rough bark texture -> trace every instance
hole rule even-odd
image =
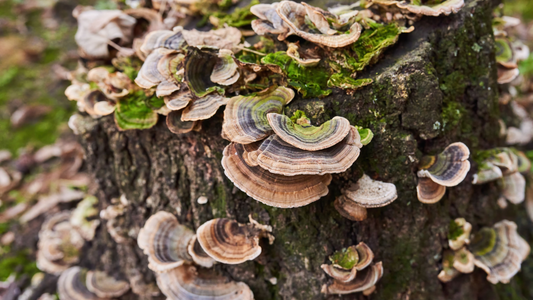
[[[345,173],[334,176],[329,195],[306,207],[291,209],[277,209],[260,204],[237,189],[225,176],[220,162],[223,148],[229,143],[220,137],[222,111],[204,123],[202,132],[178,136],[170,133],[164,124],[164,118],[151,130],[120,132],[110,116],[103,118],[79,138],[85,149],[88,168],[94,176],[99,188],[97,195],[103,208],[109,205],[111,199],[124,194],[131,203],[124,217],[119,221],[129,242],[116,245],[104,226],[100,226],[96,238],[87,250],[82,265],[118,273],[137,282],[136,287],[146,292],[155,286],[153,273],[147,268],[147,260],[136,244],[136,236],[148,217],[160,209],[176,214],[180,222],[194,228],[215,217],[230,217],[246,223],[250,214],[261,223],[273,225],[276,240],[272,246],[264,241],[262,255],[254,261],[232,266],[219,264],[215,267],[236,280],[247,282],[258,299],[326,299],[319,290],[328,279],[320,267],[334,251],[364,241],[375,251],[377,261],[383,261],[385,273],[371,299],[532,299],[533,287],[521,284],[531,281],[533,264],[529,260],[524,263],[522,272],[508,285],[490,285],[481,270],[461,277],[448,284],[442,284],[437,280],[442,250],[447,244],[446,236],[450,220],[460,216],[471,222],[476,230],[505,218],[517,221],[521,235],[529,239],[528,223],[522,206],[512,206],[503,211],[496,206],[498,192],[495,185],[471,186],[471,174],[459,187],[449,188],[443,200],[433,205],[424,205],[416,199],[416,164],[423,154],[435,154],[452,142],[461,141],[469,145],[474,157],[476,150],[502,145],[498,135],[498,91],[491,22],[492,0],[469,1],[459,14],[436,18],[426,17],[415,24],[416,30],[411,34],[401,36],[397,44],[387,51],[379,63],[361,74],[361,78],[374,78],[374,83],[350,96],[339,90],[322,99],[297,99],[290,104],[288,113],[301,108],[318,123],[338,115],[348,118],[351,123],[371,128],[375,135],[374,140],[364,148],[356,164]],[[353,222],[341,217],[334,208],[333,201],[344,185],[359,178],[364,171],[372,177],[397,184],[399,198],[385,208],[369,209],[368,219],[362,222]],[[360,293],[341,297],[329,295],[329,299],[364,299]],[[196,203],[199,196],[206,196],[210,201],[203,205]],[[270,282],[270,278],[277,278],[277,285]],[[135,294],[129,293],[126,298],[136,298]]]

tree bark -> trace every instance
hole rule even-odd
[[[334,175],[329,194],[316,202],[302,208],[284,209],[269,207],[246,196],[225,177],[221,164],[222,151],[228,143],[220,137],[223,109],[214,117],[204,122],[201,131],[179,136],[168,131],[163,118],[150,130],[119,131],[110,116],[100,119],[79,137],[85,150],[88,170],[96,180],[101,209],[109,205],[112,199],[124,194],[131,204],[119,222],[128,241],[119,245],[111,239],[104,222],[83,258],[82,266],[105,270],[136,282],[135,289],[141,296],[130,293],[123,299],[154,298],[150,293],[155,287],[154,275],[147,267],[147,259],[136,243],[137,234],[149,216],[161,209],[174,213],[180,222],[194,229],[212,218],[227,217],[246,223],[250,214],[261,223],[273,225],[274,245],[262,240],[263,252],[257,260],[237,265],[217,264],[216,268],[236,280],[247,282],[257,299],[365,299],[361,294],[327,297],[320,293],[321,286],[329,280],[320,267],[334,251],[364,241],[373,249],[376,261],[382,261],[385,273],[371,299],[512,299],[533,299],[533,288],[526,285],[533,280],[532,260],[524,262],[522,271],[507,285],[493,285],[485,280],[486,274],[478,269],[472,274],[464,275],[447,284],[438,282],[442,250],[447,247],[448,223],[454,218],[465,217],[476,230],[505,218],[516,221],[521,235],[530,241],[532,228],[521,205],[502,210],[495,204],[499,194],[494,183],[475,187],[471,183],[471,173],[461,185],[448,189],[446,196],[436,205],[421,204],[416,197],[416,166],[422,155],[438,153],[452,142],[461,141],[468,145],[474,157],[477,150],[502,146],[503,142],[498,136],[499,124],[498,90],[492,28],[492,10],[495,4],[489,0],[472,0],[459,13],[445,17],[426,17],[416,23],[414,32],[401,36],[397,44],[386,51],[379,63],[368,68],[358,77],[374,79],[374,83],[351,96],[339,89],[323,99],[294,99],[288,108],[288,114],[300,108],[317,124],[338,115],[346,117],[352,124],[370,128],[375,134],[373,141],[363,149],[356,163],[345,173]],[[339,216],[332,203],[345,185],[358,179],[364,173],[380,180],[395,183],[399,198],[389,206],[368,210],[368,220],[353,222]],[[204,205],[196,203],[201,195],[210,200]]]

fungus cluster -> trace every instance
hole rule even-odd
[[[436,16],[456,12],[465,5],[462,0],[447,0],[439,4],[374,0],[362,6],[350,5],[324,9],[290,1],[252,5],[248,13],[258,18],[246,22],[263,40],[252,46],[242,39],[246,32],[230,26],[220,26],[221,19],[212,14],[209,20],[219,28],[208,31],[184,28],[190,14],[206,9],[194,1],[151,1],[154,9],[138,8],[122,11],[103,11],[78,7],[74,13],[80,25],[76,38],[85,63],[69,75],[72,83],[65,93],[69,99],[77,101],[79,110],[95,118],[113,114],[116,125],[121,130],[146,129],[156,125],[161,115],[166,117],[166,127],[179,136],[202,131],[202,121],[213,117],[225,105],[221,136],[231,142],[223,151],[222,164],[226,176],[240,189],[254,199],[270,206],[288,208],[305,206],[328,194],[333,175],[347,171],[359,157],[362,147],[372,141],[373,133],[370,129],[352,125],[345,117],[335,116],[321,124],[313,124],[302,110],[286,116],[288,106],[298,92],[302,98],[323,97],[331,93],[331,88],[341,88],[352,94],[373,80],[357,77],[366,67],[377,62],[386,48],[396,43],[400,34],[413,31],[413,20],[422,15]],[[168,299],[254,299],[248,285],[218,275],[211,267],[216,263],[237,264],[254,259],[261,253],[260,238],[267,236],[272,243],[271,229],[251,220],[251,224],[241,224],[231,219],[214,219],[203,224],[195,231],[179,223],[175,215],[160,211],[151,216],[139,233],[137,243],[148,257],[149,268],[155,272],[158,285]],[[324,265],[323,270],[335,279],[332,284],[324,286],[324,293],[343,294],[361,291],[370,294],[383,272],[381,262],[372,264],[373,254],[366,244],[360,243],[332,256],[333,265]],[[366,208],[381,207],[391,203],[398,197],[395,184],[375,180],[364,174],[357,182],[346,187],[334,203],[340,214],[352,220],[365,220]],[[468,148],[453,144],[420,171],[421,180],[428,178],[436,183],[448,186],[460,183],[467,171]],[[120,201],[99,212],[109,233],[117,243],[125,243],[128,235],[121,226],[128,201]],[[84,283],[85,270],[74,268],[62,274],[61,285],[78,282],[77,288],[62,288],[64,295],[80,293],[90,297],[103,297],[90,289],[91,282]],[[99,224],[89,219],[96,214],[89,199],[79,204],[86,209],[76,213],[71,222],[85,233]],[[89,126],[76,114],[68,123],[78,135],[85,132]]]
[[[129,284],[124,281],[117,280],[103,272],[99,271],[90,271],[76,266],[68,269],[61,273],[57,285],[59,298],[63,300],[92,300],[116,298],[125,294],[130,288]]]
[[[470,169],[470,163],[468,160],[470,152],[467,146],[460,142],[449,144],[440,154],[432,156],[424,156],[421,160],[419,166],[419,170],[417,174],[419,178],[417,188],[417,194],[418,198],[422,203],[431,204],[435,203],[441,200],[446,191],[446,187],[452,187],[458,185],[463,181]]]
[[[322,287],[322,293],[329,294],[349,294],[359,292],[363,292],[364,295],[370,295],[375,289],[375,285],[381,278],[383,274],[382,262],[372,263],[374,256],[373,252],[365,243],[361,242],[356,246],[351,246],[335,253],[329,257],[332,264],[323,264],[321,267],[327,275],[333,278],[333,282]]]
[[[531,162],[523,152],[510,148],[498,148],[484,151],[482,155],[486,157],[478,167],[478,171],[473,177],[473,184],[484,184],[495,180],[500,188],[501,194],[498,204],[504,209],[507,205],[507,201],[516,204],[522,203],[525,199],[526,185],[526,180],[522,173],[529,172],[531,168]]]
[[[239,264],[256,258],[261,252],[259,241],[260,237],[267,236],[272,229],[253,221],[249,224],[242,224],[230,219],[213,219],[200,226],[195,233],[190,229],[179,223],[175,216],[164,211],[160,211],[150,217],[139,233],[137,241],[139,246],[148,257],[150,269],[156,272],[158,285],[164,294],[170,299],[189,299],[184,295],[210,296],[214,299],[253,299],[253,294],[246,284],[239,282],[234,282],[225,277],[220,276],[213,270],[207,270],[217,262],[227,264]],[[232,295],[237,298],[224,298]]]
[[[471,273],[476,265],[487,273],[487,280],[493,284],[502,283],[509,283],[510,279],[520,270],[522,262],[526,259],[530,252],[530,246],[517,232],[517,227],[514,222],[506,220],[501,221],[497,223],[492,227],[483,227],[470,237],[471,225],[462,218],[454,220],[450,227],[449,242],[450,248],[454,251],[448,251],[443,254],[443,269],[439,275],[439,279],[444,282],[450,281],[461,273]]]

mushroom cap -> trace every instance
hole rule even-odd
[[[258,165],[272,173],[288,176],[301,175],[321,175],[329,173],[340,173],[346,171],[356,160],[359,156],[360,150],[360,145],[358,133],[354,127],[349,133],[344,140],[329,148],[316,151],[308,151],[297,148],[285,142],[278,136],[274,134],[265,139],[257,151],[258,155],[256,160]]]
[[[234,60],[232,51],[225,49],[221,49],[218,54],[218,58],[210,77],[210,79],[212,82],[227,86],[234,84],[239,78],[240,74],[238,70],[238,66]]]
[[[523,173],[528,171],[530,170],[532,165],[531,162],[524,152],[520,151],[515,151],[515,153],[517,157],[517,172]]]
[[[419,177],[430,177],[434,182],[447,187],[455,186],[462,182],[470,169],[470,163],[468,160],[470,152],[467,146],[460,142],[451,144],[445,148],[443,152],[435,156],[423,158],[422,168],[419,172]],[[429,162],[424,162],[426,160],[432,160]]]
[[[86,286],[89,291],[93,293],[97,296],[101,298],[114,298],[119,297],[125,294],[130,288],[129,282],[123,281],[119,281],[108,275],[104,272],[100,271],[88,271],[86,277]]]
[[[369,144],[373,138],[374,135],[372,131],[368,128],[357,128],[358,131],[361,139],[361,144],[364,146]]]
[[[248,144],[263,139],[271,134],[272,130],[267,119],[267,114],[274,112],[280,113],[285,105],[293,99],[295,94],[292,89],[281,86],[265,92],[250,96],[237,96],[230,99],[227,104],[224,113],[223,131],[229,140],[235,142],[242,144]]]
[[[57,284],[57,288],[60,300],[95,300],[100,299],[98,296],[88,290],[85,284],[86,271],[77,266],[74,266],[64,271],[59,278]]]
[[[293,59],[293,60],[297,61],[299,65],[306,67],[311,67],[315,66],[319,63],[321,59],[319,57],[317,58],[307,58],[301,57],[298,51],[299,47],[295,44],[293,43],[289,43],[287,51],[287,55]]]
[[[425,177],[418,178],[417,191],[417,196],[419,201],[426,204],[433,204],[439,202],[445,194],[446,190],[446,187],[434,182],[434,181],[429,178]]]
[[[316,151],[332,147],[342,141],[350,132],[353,128],[347,119],[337,116],[319,126],[314,126],[307,124],[302,124],[302,125],[295,123],[287,116],[276,113],[269,113],[267,116],[269,123],[275,133],[283,140],[287,143],[299,149],[310,151]]]
[[[204,96],[204,97],[195,99],[183,110],[182,117],[182,121],[195,121],[207,119],[215,115],[219,107],[226,104],[230,99],[215,93]]]
[[[310,19],[316,22],[319,21],[319,25],[323,30],[327,30],[329,34],[318,34],[305,31],[308,26],[305,22],[306,16],[308,16],[307,11],[305,6],[291,1],[281,1],[276,8],[276,11],[279,16],[291,30],[287,35],[291,34],[295,34],[311,42],[333,48],[338,48],[347,46],[358,40],[361,34],[362,27],[359,23],[355,22],[349,28],[349,33],[341,33],[337,35],[332,35],[330,34],[337,31],[331,31],[321,25],[325,21],[323,17],[319,17],[320,13],[315,9],[310,9],[313,13]]]
[[[358,204],[367,208],[380,207],[388,205],[397,199],[397,193],[395,185],[391,183],[387,183],[371,179],[368,175],[364,174],[355,184],[354,184],[344,191],[344,195]]]
[[[113,113],[114,113],[116,106],[115,104],[110,102],[111,101],[102,101],[95,103],[93,108],[95,113],[102,116],[109,115]]]
[[[451,234],[448,235],[448,239],[449,245],[452,250],[458,250],[464,247],[464,245],[470,243],[470,234],[472,229],[472,225],[463,218],[458,218],[453,221],[455,225],[453,229],[451,223],[450,232],[459,229],[460,234],[456,236],[451,236]]]
[[[500,186],[502,195],[509,201],[514,204],[518,204],[523,202],[525,198],[526,181],[524,177],[521,173],[516,172],[508,175],[503,176],[498,182],[499,186]]]
[[[445,250],[443,254],[442,263],[443,270],[438,274],[438,278],[441,282],[445,283],[450,281],[452,280],[461,274],[458,270],[453,267],[454,259],[455,261],[455,256],[454,252],[449,250]]]
[[[327,275],[341,282],[347,282],[351,281],[355,278],[357,274],[357,271],[354,267],[350,270],[346,270],[338,268],[332,265],[326,264],[322,264],[321,267]]]
[[[143,129],[147,129],[152,127],[158,122],[158,114],[149,107],[146,104],[144,100],[133,95],[129,95],[118,100],[115,110],[115,122],[120,130]]]
[[[322,289],[322,293],[329,294],[348,294],[357,292],[361,292],[370,288],[376,284],[383,275],[383,270],[382,263],[378,262],[363,270],[358,273],[355,279],[349,282],[343,283],[345,282],[334,281],[333,284],[328,285],[324,285]]]
[[[503,174],[501,169],[493,164],[493,163],[486,161],[488,162],[483,162],[479,167],[477,173],[473,175],[473,184],[481,184],[489,182],[503,177]]]
[[[469,247],[474,255],[476,265],[488,273],[487,280],[494,284],[499,282],[506,283],[520,270],[520,266],[522,262],[529,254],[530,248],[527,242],[519,236],[516,230],[518,226],[513,222],[505,220],[497,223],[491,228],[484,227],[474,235]]]
[[[196,270],[196,268],[188,265],[183,265],[167,272],[157,274],[157,283],[162,292],[171,300],[196,300],[201,299],[224,300],[254,300],[253,293],[245,283],[232,281],[225,277],[217,275],[214,272],[207,269],[200,269]]]
[[[182,28],[176,27],[174,31],[166,30],[158,30],[150,32],[146,35],[140,49],[144,54],[148,55],[156,49],[160,48],[164,48],[172,50],[182,50],[186,43],[182,32]]]
[[[198,47],[203,46],[207,46],[220,49],[227,49],[235,51],[241,50],[237,47],[241,42],[242,34],[240,30],[234,27],[226,27],[221,29],[206,31],[199,31],[195,29],[189,30],[184,30],[183,35],[186,41],[189,46],[194,46]]]
[[[499,37],[495,38],[496,58],[497,63],[506,68],[511,69],[518,67],[516,58],[514,54],[513,48],[511,42],[505,38]]]
[[[469,251],[465,248],[464,247],[456,251],[455,251],[453,267],[460,272],[465,274],[473,272],[475,267],[474,262],[474,255]]]
[[[205,48],[200,49],[196,47],[189,47],[187,55],[185,59],[185,80],[189,87],[190,91],[198,97],[202,97],[217,90],[222,95],[224,90],[211,81],[210,77],[217,61],[216,51],[215,49]]]
[[[79,251],[83,246],[85,242],[83,238],[77,230],[71,225],[70,220],[72,215],[70,211],[63,211],[55,214],[44,222],[39,233],[39,237],[37,257],[37,267],[41,270],[51,274],[58,275],[67,269],[71,265],[78,262]]]
[[[343,195],[337,197],[334,203],[335,208],[343,217],[353,221],[364,221],[367,217],[367,209],[364,207],[359,205],[350,199]]]
[[[495,153],[488,158],[486,162],[490,163],[500,168],[504,176],[505,175],[515,173],[518,169],[518,165],[519,159],[517,155],[513,152],[508,149],[510,148],[498,148],[494,150]]]
[[[85,240],[90,241],[94,238],[96,229],[100,224],[100,219],[90,219],[99,215],[99,211],[96,206],[98,205],[98,199],[93,196],[88,196],[78,203],[76,207],[73,211],[70,220],[70,222],[74,228],[78,231]]]
[[[193,131],[195,127],[198,122],[196,121],[182,121],[182,111],[172,111],[167,115],[166,122],[167,126],[169,130],[173,133],[178,134],[182,134],[187,133]]]
[[[520,74],[520,72],[518,68],[513,68],[509,69],[502,66],[498,66],[497,69],[498,78],[497,79],[498,84],[506,84],[511,82],[517,78]]]
[[[233,220],[223,218],[211,220],[203,224],[198,228],[196,238],[203,249],[210,257],[219,262],[227,264],[238,264],[246,261],[255,259],[261,252],[261,248],[259,244],[258,230],[254,230],[252,226],[241,224]]]
[[[457,13],[465,6],[464,0],[446,0],[441,3],[432,5],[426,4],[422,5],[418,5],[410,4],[404,1],[400,2],[401,1],[396,1],[396,5],[400,8],[405,9],[412,13],[425,15],[432,16],[438,16],[442,14],[448,15],[452,13]]]
[[[304,206],[317,200],[328,193],[328,187],[332,178],[330,174],[322,175],[307,175],[285,176],[271,173],[258,166],[249,166],[243,158],[244,146],[236,143],[232,143],[224,149],[222,163],[226,176],[240,189],[256,200],[271,206],[284,208],[288,208]]]
[[[278,34],[281,36],[277,38],[283,41],[290,31],[290,29],[276,11],[277,6],[280,4],[276,2],[271,4],[259,4],[255,5],[250,8],[250,11],[260,19],[252,21],[252,29],[259,35],[264,35],[267,33],[274,34]]]
[[[188,252],[191,257],[196,264],[203,267],[210,268],[213,266],[216,261],[207,254],[203,249],[195,235],[191,240],[188,246]]]
[[[159,211],[148,219],[144,226],[140,231],[137,240],[139,246],[149,258],[149,268],[156,272],[164,272],[181,265],[186,261],[193,261],[188,252],[188,245],[190,241],[194,236],[194,232],[183,225],[179,224],[175,216],[167,212]]]
[[[367,244],[363,242],[360,242],[355,248],[359,256],[359,260],[355,267],[358,270],[362,270],[366,268],[373,260],[374,256],[373,252]]]
[[[173,93],[168,96],[164,97],[164,100],[167,107],[171,110],[175,111],[180,110],[186,107],[194,98],[193,94],[187,89],[181,89],[178,91]]]
[[[144,89],[148,89],[157,85],[163,81],[165,81],[165,77],[160,73],[158,69],[158,65],[160,60],[167,55],[175,52],[174,50],[170,50],[161,48],[155,50],[149,55],[148,55],[141,68],[135,80],[134,80],[137,85]]]

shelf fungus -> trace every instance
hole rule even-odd
[[[68,269],[63,272],[59,278],[57,284],[57,290],[59,295],[59,299],[64,300],[97,300],[102,299],[95,294],[89,291],[86,285],[87,270],[81,268],[77,266]]]
[[[380,207],[388,205],[397,199],[397,193],[396,186],[391,183],[387,183],[371,179],[368,175],[364,174],[356,183],[351,185],[343,191],[344,196],[355,202],[359,205],[367,208]]]
[[[307,67],[312,67],[318,65],[321,59],[315,55],[312,56],[308,55],[301,55],[299,51],[299,47],[297,44],[293,43],[288,43],[287,55],[297,62],[300,66]]]
[[[164,97],[164,101],[166,105],[170,110],[175,111],[181,110],[183,109],[195,98],[192,93],[187,89],[189,88],[181,88],[180,90],[169,95]]]
[[[448,239],[449,247],[453,250],[458,250],[462,248],[470,242],[470,234],[472,229],[472,225],[463,218],[458,218],[450,222],[450,226],[448,235]]]
[[[71,215],[71,211],[64,211],[51,216],[48,220],[44,222],[39,233],[39,238],[37,256],[37,267],[41,270],[51,274],[59,275],[73,264],[79,262],[79,253],[85,242],[83,238],[78,231],[74,228],[70,222]]]
[[[356,246],[351,246],[340,251],[336,251],[329,259],[332,263],[331,265],[326,264],[320,265],[324,272],[334,279],[333,284],[325,285],[322,288],[322,292],[328,294],[346,294],[358,292],[366,292],[371,293],[376,282],[381,278],[383,270],[381,262],[371,265],[374,255],[372,251],[365,243],[361,242]]]
[[[431,204],[440,201],[446,192],[446,187],[452,187],[457,185],[463,181],[470,169],[470,163],[468,160],[470,152],[467,146],[460,142],[448,145],[444,151],[437,155],[433,156],[424,156],[419,164],[417,192],[418,199],[423,203]]]
[[[78,203],[76,207],[72,212],[70,220],[71,225],[78,231],[85,240],[90,241],[94,238],[96,229],[100,224],[100,220],[96,218],[98,216],[99,212],[97,208],[98,200],[95,196],[86,196],[83,200]]]
[[[349,294],[358,292],[362,292],[365,294],[369,294],[374,291],[375,285],[381,278],[383,274],[383,270],[382,263],[378,262],[369,266],[361,271],[357,273],[356,277],[352,280],[347,282],[343,282],[338,280],[334,280],[333,283],[327,285],[323,285],[321,292],[325,294]]]
[[[464,0],[456,0],[434,1],[424,1],[408,0],[404,1],[386,0],[373,0],[369,3],[375,3],[381,5],[387,6],[391,5],[395,5],[399,8],[418,15],[437,16],[442,14],[446,15],[450,15],[452,13],[457,13],[465,6]]]
[[[157,274],[157,285],[165,296],[170,300],[193,300],[200,299],[223,300],[254,300],[253,292],[244,282],[235,282],[226,277],[218,275],[209,269],[196,268],[189,265],[183,265],[167,272]]]
[[[140,47],[140,50],[147,56],[152,53],[156,49],[163,48],[173,50],[183,50],[186,45],[185,39],[184,39],[181,27],[175,27],[172,31],[168,30],[158,30],[150,32],[144,37],[143,43]]]
[[[194,130],[198,127],[200,122],[198,121],[182,121],[182,111],[172,111],[167,115],[166,122],[167,126],[169,130],[173,133],[178,134],[184,134],[190,132]]]
[[[288,208],[304,206],[317,200],[328,193],[328,187],[332,178],[330,174],[322,175],[304,175],[286,176],[272,173],[258,166],[249,165],[243,156],[245,152],[245,146],[236,143],[232,143],[224,149],[222,163],[226,175],[237,187],[256,200],[270,206],[284,208]]]
[[[164,272],[179,266],[186,262],[191,262],[192,258],[188,252],[188,245],[194,236],[194,232],[183,225],[179,224],[175,216],[167,212],[159,211],[148,219],[146,223],[139,233],[137,240],[139,246],[148,257],[149,261],[149,268],[156,272]]]
[[[518,204],[523,202],[525,198],[526,181],[524,176],[517,172],[511,174],[503,176],[502,178],[498,180],[498,184],[501,190],[501,194],[505,199],[514,204]]]
[[[224,113],[223,134],[231,141],[243,144],[249,144],[263,139],[273,133],[267,118],[267,114],[274,112],[281,113],[284,106],[291,102],[295,95],[292,89],[284,87],[277,87],[252,96],[237,96],[230,99],[227,104]]]
[[[237,264],[254,259],[261,254],[261,248],[259,245],[259,237],[264,234],[262,228],[253,224],[241,224],[233,220],[224,218],[210,220],[203,224],[198,228],[196,237],[198,242],[207,255],[219,262],[227,264]]]
[[[262,142],[259,148],[255,151],[256,161],[258,165],[272,173],[288,176],[303,175],[322,175],[330,173],[340,173],[346,171],[356,161],[359,156],[361,145],[358,132],[353,126],[349,133],[342,141],[331,147],[322,150],[312,151],[303,150],[292,146],[275,134],[270,136]]]
[[[422,177],[418,178],[417,191],[417,196],[419,201],[426,204],[432,204],[436,203],[441,200],[444,195],[446,191],[446,187],[434,182],[428,177]]]
[[[210,79],[212,82],[217,83],[221,85],[228,86],[233,84],[239,79],[240,75],[237,64],[234,60],[232,51],[225,49],[220,49],[218,54],[218,58],[211,74]]]
[[[88,271],[86,275],[86,284],[87,290],[94,294],[98,297],[103,299],[116,298],[121,296],[125,294],[130,288],[129,282],[117,280],[109,275],[102,271]]]
[[[207,254],[203,249],[198,240],[196,236],[194,236],[189,243],[188,248],[188,252],[189,254],[192,258],[194,262],[198,265],[206,268],[210,268],[214,265],[216,261]]]
[[[186,55],[185,62],[184,80],[188,84],[190,91],[198,97],[203,97],[216,91],[220,94],[224,94],[224,89],[211,80],[211,76],[217,63],[217,57],[218,49],[207,47],[196,48],[198,47],[189,47]]]
[[[350,124],[348,120],[342,117],[335,117],[319,126],[312,126],[309,120],[304,115],[293,122],[293,120],[287,116],[276,113],[270,113],[266,116],[273,131],[285,142],[299,149],[310,151],[316,151],[332,147],[340,142],[354,129]],[[362,148],[359,137],[356,143]]]
[[[185,122],[188,121],[196,121],[208,119],[215,115],[217,111],[221,106],[226,105],[229,99],[223,96],[213,93],[200,98],[197,98],[191,101],[191,103],[184,109],[182,113],[181,120]]]
[[[508,283],[513,276],[520,270],[521,264],[527,257],[530,252],[530,246],[517,232],[517,225],[513,222],[504,220],[495,224],[492,228],[486,227],[483,228],[473,235],[469,248],[474,255],[475,259],[474,263],[478,267],[482,269],[488,274],[487,279],[491,283],[495,284],[499,282]]]
[[[352,200],[343,195],[337,197],[334,203],[335,208],[339,213],[343,217],[353,221],[364,221],[367,217],[367,209],[364,207],[358,204]]]

